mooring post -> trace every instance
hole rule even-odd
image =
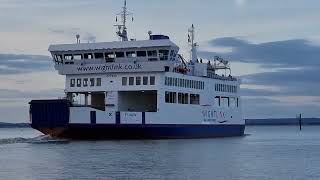
[[[300,130],[301,132],[302,129],[302,116],[300,112],[299,118]]]

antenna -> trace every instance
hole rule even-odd
[[[119,30],[115,33],[120,37],[121,41],[128,41],[127,30],[126,24],[127,20],[127,17],[131,15],[133,15],[134,14],[132,13],[127,10],[127,5],[126,7],[127,3],[126,0],[124,0],[124,7],[123,5],[122,10],[121,12],[116,15],[119,15],[121,18],[121,24],[113,25],[116,26],[118,29]],[[118,18],[116,16],[116,22],[118,22]],[[132,17],[132,22],[133,20],[133,16]]]
[[[195,29],[193,23],[191,27],[191,28],[188,29],[188,42],[191,46],[190,58],[193,63],[197,62],[197,51],[196,49],[197,43],[194,43],[195,33]]]

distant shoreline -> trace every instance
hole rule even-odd
[[[27,123],[10,123],[0,122],[0,128],[30,128],[31,126]]]
[[[263,126],[274,125],[278,126],[285,125],[299,125],[299,119],[295,118],[274,118],[272,119],[245,119],[245,122],[247,126]],[[29,128],[31,127],[29,123],[12,123],[0,122],[0,128]],[[302,125],[320,125],[320,118],[303,118],[302,121]]]
[[[246,123],[246,125],[282,125],[299,125],[299,119],[297,118],[275,118],[271,119],[245,119]],[[320,125],[320,118],[302,118],[302,125]]]

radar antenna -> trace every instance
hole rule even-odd
[[[132,13],[129,11],[128,10],[126,4],[127,6],[126,0],[124,0],[124,7],[123,5],[122,10],[121,12],[116,15],[119,15],[121,18],[121,24],[117,24],[113,26],[116,26],[118,29],[119,30],[115,33],[120,37],[121,41],[128,41],[127,30],[126,24],[128,15],[129,16],[132,16],[132,22],[133,20],[133,13]],[[116,16],[116,21],[117,23],[118,19]]]

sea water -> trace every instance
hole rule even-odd
[[[77,141],[53,139],[29,128],[0,129],[0,179],[175,179],[188,179],[243,180],[267,180],[271,179],[288,180],[320,180],[320,126],[304,126],[301,132],[297,126],[246,126],[246,136],[229,138],[194,139],[176,140],[151,140]]]

